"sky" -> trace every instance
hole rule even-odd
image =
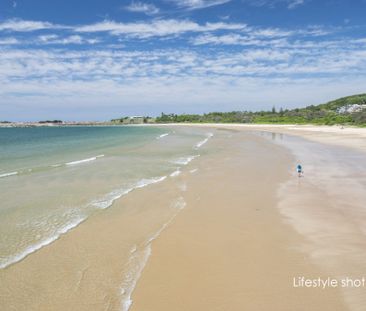
[[[81,1],[73,0],[0,0],[0,120],[19,121],[33,121],[49,119],[76,120],[105,120],[130,115],[146,115],[155,116],[161,113],[201,113],[213,111],[249,110],[254,111],[271,109],[272,107],[293,108],[322,103],[339,97],[366,92],[366,0],[162,0],[158,1],[96,0]]]

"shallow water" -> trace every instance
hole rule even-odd
[[[171,175],[176,176],[179,169],[200,155],[200,148],[210,135],[207,130],[174,129],[151,127],[129,127],[76,127],[4,128],[0,130],[0,268],[5,268],[21,260],[44,246],[49,244],[96,213],[111,206],[115,200],[127,195],[133,190],[159,182]]]

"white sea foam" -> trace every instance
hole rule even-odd
[[[135,245],[131,248],[130,253],[132,253],[136,252],[137,248],[137,246]]]
[[[16,175],[19,173],[17,172],[10,172],[8,173],[0,174],[0,178],[2,178]]]
[[[146,179],[142,179],[140,180],[129,188],[125,189],[118,189],[113,191],[109,193],[104,197],[100,199],[92,201],[91,204],[92,205],[100,209],[105,209],[111,206],[115,200],[116,200],[129,193],[135,189],[142,188],[151,184],[157,183],[163,181],[166,177],[167,176],[163,176],[161,177],[157,177]]]
[[[130,189],[126,189],[116,190],[111,192],[103,198],[98,200],[94,200],[91,204],[96,207],[100,209],[105,209],[111,206],[115,200],[116,200],[127,194],[133,190],[133,188],[128,188]]]
[[[90,158],[84,159],[82,160],[74,161],[66,163],[66,165],[75,165],[87,162],[93,161],[97,159],[96,157],[92,157]]]
[[[197,167],[196,169],[193,169],[189,171],[192,175],[193,174],[197,172],[198,171]]]
[[[174,161],[173,162],[173,163],[181,165],[186,165],[190,163],[191,161],[200,156],[201,155],[193,155],[195,156],[182,157]]]
[[[206,138],[203,140],[199,142],[195,145],[195,149],[198,149],[204,145],[213,135],[213,133],[208,133]]]
[[[161,176],[163,177],[158,177],[146,179],[141,179],[141,180],[137,182],[134,188],[141,188],[151,184],[157,183],[162,181],[166,179],[168,177],[166,176]]]
[[[16,255],[6,259],[4,262],[0,262],[0,269],[6,268],[6,267],[22,260],[29,255],[34,252],[35,252],[45,246],[50,244],[56,240],[62,235],[66,233],[77,226],[83,221],[86,219],[84,218],[80,218],[76,220],[75,220],[56,231],[54,235],[53,236],[43,240],[36,244],[29,246],[24,250],[20,253]]]
[[[155,139],[161,139],[169,135],[169,133],[165,133],[163,134],[162,134]]]
[[[57,230],[53,236],[43,240],[37,244],[29,246],[23,251],[21,253],[6,259],[4,262],[0,261],[0,270],[23,259],[32,253],[40,249],[45,246],[50,244],[56,240],[62,235],[66,233],[77,226],[87,218],[85,217],[83,218],[79,218],[63,227]],[[162,181],[168,177],[163,175],[162,177],[158,177],[146,179],[142,179],[130,188],[117,190],[110,192],[105,198],[91,202],[91,206],[92,205],[98,208],[103,209],[110,207],[114,201],[134,190],[138,188],[142,188],[151,184],[157,183]]]
[[[184,208],[186,205],[186,203],[183,197],[179,197],[176,202],[175,202],[171,205],[172,207],[180,210]]]
[[[136,248],[135,246],[130,250],[131,256],[125,268],[129,271],[124,275],[124,279],[122,283],[121,294],[122,298],[121,309],[123,311],[128,311],[132,304],[132,298],[131,300],[132,293],[143,270],[151,254],[151,246],[150,244],[141,250]]]
[[[121,311],[128,311],[131,306],[133,302],[131,297],[133,292],[140,277],[144,268],[145,267],[152,252],[152,248],[151,243],[163,232],[166,227],[170,225],[181,209],[185,207],[186,203],[182,197],[180,197],[172,205],[173,208],[177,208],[178,210],[160,229],[149,238],[146,241],[140,248],[137,248],[135,244],[130,251],[131,256],[126,266],[128,272],[124,277],[121,288]]]
[[[171,177],[175,177],[180,175],[181,173],[180,169],[177,169],[177,170],[171,173],[170,176]]]
[[[69,162],[65,163],[65,165],[75,165],[84,163],[97,160],[99,158],[104,157],[104,155],[100,155],[93,157],[80,160]]]

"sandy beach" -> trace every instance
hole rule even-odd
[[[256,127],[229,125],[204,125],[205,129],[212,134],[199,151],[200,155],[179,171],[160,182],[137,190],[114,202],[112,207],[92,217],[51,244],[42,248],[16,264],[0,271],[0,294],[2,310],[131,310],[135,311],[230,310],[362,310],[365,304],[365,287],[324,286],[326,288],[295,286],[294,278],[323,279],[363,278],[366,265],[365,206],[364,131],[337,130],[333,132],[324,128]],[[299,160],[304,165],[305,177],[298,178],[294,169]]]
[[[228,129],[262,131],[272,133],[279,133],[293,135],[301,137],[321,143],[362,150],[366,151],[366,128],[347,126],[330,126],[300,125],[252,124],[221,124],[223,123],[215,124],[184,124],[179,123],[175,124],[169,124],[165,126],[183,126],[205,128],[215,128]]]
[[[332,183],[332,172],[327,176],[315,176],[299,181],[288,170],[288,164],[295,160],[294,155],[268,145],[270,152],[264,149],[254,155],[241,149],[238,141],[223,138],[219,143],[223,150],[232,150],[224,166],[216,165],[222,155],[217,154],[200,166],[201,174],[188,184],[187,207],[172,226],[154,244],[154,250],[134,293],[133,310],[363,310],[365,287],[329,288],[295,288],[291,280],[295,277],[305,276],[310,279],[342,278],[363,279],[365,268],[363,250],[366,241],[362,221],[355,225],[355,221],[366,218],[362,207],[365,201],[362,186],[353,188],[348,182],[359,177],[354,175]],[[253,126],[215,125],[216,128],[241,131],[239,141],[248,141],[244,133],[249,130],[267,131],[274,139],[278,139],[274,133],[294,135],[313,141],[365,151],[365,130],[328,127]],[[319,145],[312,145],[307,152],[316,151]],[[340,164],[329,158],[330,166]],[[314,177],[324,182],[318,185]],[[364,163],[362,152],[358,157]],[[206,180],[218,181],[207,184]],[[338,152],[331,149],[327,153]],[[362,176],[363,186],[366,179]],[[275,188],[282,183],[281,189]]]
[[[36,1],[0,0],[0,311],[366,311],[366,0],[178,0]]]

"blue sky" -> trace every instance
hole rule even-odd
[[[273,106],[289,108],[321,103],[331,99],[366,91],[366,0],[172,0],[150,1],[95,0],[85,1],[55,0],[1,0],[0,8],[0,120],[35,120],[60,118],[64,120],[104,120],[130,114],[157,115],[161,112],[198,113],[213,111],[252,110],[269,109]]]

